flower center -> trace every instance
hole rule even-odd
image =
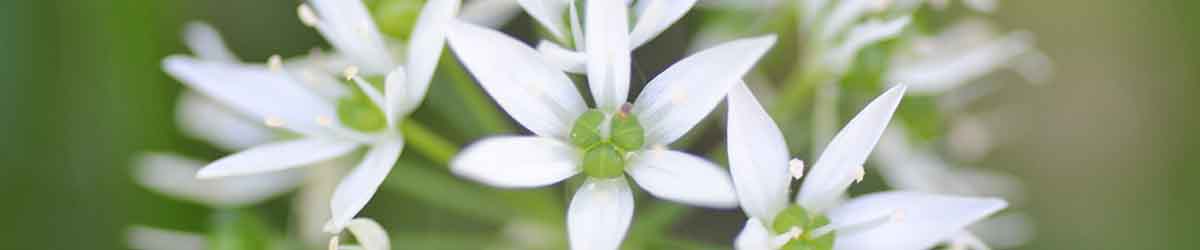
[[[362,89],[352,86],[350,94],[337,100],[337,114],[340,122],[344,125],[352,129],[363,132],[376,132],[385,129],[387,125],[386,117],[382,110],[375,104],[371,100]],[[384,82],[384,76],[370,76],[363,78],[373,87],[377,89],[381,89]],[[350,85],[355,84],[351,82]]]
[[[782,246],[778,249],[785,250],[831,250],[836,236],[834,231],[822,232],[820,229],[830,224],[830,220],[825,215],[814,215],[809,213],[804,208],[797,205],[791,205],[778,214],[771,225],[771,229],[778,235],[783,235],[785,242],[781,242]]]
[[[598,110],[594,109],[585,112],[576,120],[570,133],[570,142],[584,151],[583,164],[584,173],[595,178],[611,178],[620,176],[624,170],[627,153],[641,149],[644,144],[644,129],[633,115],[629,113],[629,104],[624,104],[620,110],[610,116]]]

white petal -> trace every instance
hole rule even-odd
[[[872,21],[855,27],[850,31],[845,40],[836,48],[832,49],[827,59],[832,66],[828,66],[835,72],[844,72],[861,49],[867,46],[886,39],[899,35],[908,24],[911,18],[908,15],[883,22],[877,21]]]
[[[137,168],[135,174],[136,180],[142,185],[154,191],[173,197],[197,202],[207,205],[218,207],[240,206],[256,203],[288,191],[299,184],[301,177],[297,172],[282,172],[262,175],[244,176],[211,180],[201,180],[195,178],[197,172],[205,163],[172,154],[148,154],[140,157],[137,162]]]
[[[878,249],[899,250],[920,250],[927,249],[961,231],[967,226],[988,216],[1005,207],[1006,203],[1002,200],[990,198],[978,198],[929,194],[904,191],[895,191],[867,195],[851,200],[845,204],[829,211],[828,215],[834,225],[844,221],[853,221],[859,218],[876,216],[880,214],[895,214],[890,220],[876,227],[838,232],[834,249],[845,250],[874,250]]]
[[[528,187],[538,187],[552,184],[577,174],[580,170],[580,153],[573,146],[555,139],[544,137],[528,136],[524,137],[494,137],[485,139],[467,147],[451,161],[451,171],[460,176],[494,186],[507,188]]]
[[[567,1],[561,0],[517,0],[518,4],[536,20],[540,23],[556,37],[560,38],[564,37],[563,29],[565,29],[565,25],[563,22],[563,13],[567,8]]]
[[[218,31],[209,24],[202,22],[190,22],[185,26],[184,41],[188,48],[200,59],[214,61],[236,63],[240,61],[232,51],[227,47]]]
[[[773,221],[774,216],[787,206],[790,180],[789,167],[788,148],[779,129],[744,83],[738,83],[728,95],[728,118],[727,127],[728,157],[732,176],[742,209],[751,217],[761,218],[767,221]]]
[[[905,91],[904,86],[898,86],[890,89],[867,105],[837,134],[825,148],[803,183],[797,197],[797,202],[811,211],[821,211],[830,207],[844,193],[863,164],[875,146],[887,126]]]
[[[202,250],[209,249],[204,235],[192,233],[161,229],[142,226],[133,226],[126,234],[128,244],[131,249],[138,250]]]
[[[932,94],[941,93],[955,88],[1000,68],[1017,57],[1032,49],[1032,38],[1029,33],[1017,32],[1001,38],[957,51],[947,51],[953,48],[941,48],[943,52],[936,55],[923,58],[910,58],[900,57],[892,64],[896,66],[890,69],[886,76],[889,82],[902,82],[909,86],[914,93],[925,93]]]
[[[499,28],[505,24],[515,16],[520,13],[521,9],[516,0],[474,0],[468,2],[462,6],[461,14],[459,18],[465,21],[481,25],[492,28]]]
[[[239,65],[229,63],[201,61],[179,56],[171,56],[164,60],[163,65],[166,71],[188,86],[236,110],[261,121],[268,121],[268,125],[277,125],[298,133],[309,135],[319,135],[328,131],[318,121],[321,117],[330,118],[337,116],[333,105],[295,82],[284,72],[274,72],[260,66]]]
[[[442,53],[445,42],[445,31],[452,22],[458,11],[460,0],[431,0],[425,4],[414,28],[409,43],[407,56],[408,86],[407,96],[404,100],[404,106],[411,110],[420,105],[424,98]]]
[[[569,241],[572,250],[617,250],[621,243],[631,222],[634,210],[633,195],[624,177],[602,180],[589,178],[578,190],[572,199],[568,209],[567,221]]]
[[[388,124],[392,127],[397,126],[399,118],[406,115],[417,107],[415,106],[409,106],[410,102],[406,100],[410,98],[408,94],[414,86],[407,84],[410,82],[407,77],[407,73],[403,69],[398,67],[386,76],[384,88],[385,93],[384,96],[386,104],[384,109]]]
[[[231,151],[237,151],[268,142],[276,138],[275,133],[260,123],[245,118],[235,113],[205,97],[187,90],[178,101],[176,113],[176,120],[182,132],[194,138],[203,140],[223,149]]]
[[[496,31],[464,23],[453,25],[448,35],[449,43],[462,62],[485,90],[511,116],[526,128],[539,135],[565,139],[573,123],[587,108],[571,80],[562,72],[550,66],[532,49],[511,37]]]
[[[632,48],[639,47],[655,37],[665,30],[672,24],[684,16],[693,6],[697,0],[649,0],[647,1],[639,1],[639,5],[645,5],[644,10],[639,15],[636,23],[630,35]]]
[[[751,217],[746,222],[741,232],[737,236],[734,243],[737,250],[771,250],[770,242],[771,238],[770,232],[767,229],[760,221],[758,218]]]
[[[330,222],[325,226],[325,231],[331,233],[340,232],[351,219],[369,202],[396,162],[404,145],[403,140],[398,139],[379,141],[369,149],[361,161],[348,175],[344,177],[335,190],[330,202],[331,216]]]
[[[588,84],[597,106],[600,110],[610,111],[614,110],[626,101],[629,89],[629,80],[631,65],[631,51],[626,6],[618,1],[587,1],[585,17],[586,47],[587,60]]]
[[[661,144],[669,144],[683,135],[708,114],[723,98],[731,87],[739,82],[742,76],[752,68],[755,63],[775,42],[775,36],[766,36],[732,41],[701,51],[674,64],[649,82],[637,99],[633,110],[646,130],[646,141],[648,145]]]
[[[261,173],[280,170],[317,162],[337,157],[348,153],[358,147],[357,143],[352,142],[311,138],[313,139],[300,139],[261,145],[227,156],[208,165],[197,173],[197,178],[213,178]]]
[[[553,42],[542,40],[544,41],[539,42],[537,49],[545,61],[555,66],[561,70],[567,72],[579,74],[586,72],[587,55],[583,53],[574,51],[564,48]]]
[[[849,26],[860,19],[867,11],[870,7],[873,1],[871,0],[844,0],[837,3],[829,13],[825,19],[818,35],[819,40],[828,42],[833,40]]]
[[[631,160],[631,165],[626,170],[642,188],[654,196],[667,200],[698,206],[717,208],[733,208],[737,206],[738,202],[732,181],[726,171],[713,163],[699,157],[682,152],[658,149],[639,152]]]
[[[359,218],[351,220],[348,224],[346,228],[354,235],[355,239],[364,250],[391,250],[391,243],[388,234],[380,224],[373,220],[365,218]]]
[[[369,14],[368,10],[362,1],[348,0],[309,0],[320,16],[321,20],[316,27],[326,39],[332,45],[341,53],[345,54],[358,66],[368,73],[381,75],[390,72],[396,65],[391,53],[386,46],[386,42]]]

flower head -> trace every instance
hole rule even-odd
[[[325,230],[338,233],[366,205],[395,163],[404,145],[403,137],[398,131],[399,123],[422,102],[444,44],[444,26],[457,12],[459,0],[432,0],[425,5],[408,42],[405,65],[401,67],[370,17],[361,1],[314,0],[298,9],[303,22],[317,29],[337,50],[337,59],[343,61],[346,81],[350,83],[349,90],[332,96],[304,83],[314,79],[331,79],[332,70],[294,72],[277,57],[272,57],[266,66],[175,56],[168,57],[163,64],[166,71],[193,89],[241,114],[259,121],[267,127],[297,134],[300,138],[257,145],[209,164],[196,175],[204,179],[261,173],[308,165],[348,154],[362,147],[367,148],[362,160],[338,185],[330,202],[332,217]]]
[[[728,175],[713,163],[686,153],[670,150],[664,147],[681,137],[713,109],[739,77],[746,73],[775,41],[771,36],[733,41],[695,54],[678,62],[649,82],[633,104],[626,104],[630,64],[628,42],[621,38],[628,32],[623,19],[625,7],[618,1],[589,1],[589,49],[587,57],[589,87],[596,102],[595,108],[589,108],[566,74],[549,64],[537,51],[502,33],[465,23],[455,25],[448,35],[450,46],[483,87],[509,115],[535,134],[531,136],[505,136],[488,138],[467,147],[451,162],[451,170],[456,174],[494,186],[512,188],[535,187],[553,184],[582,172],[588,178],[572,199],[568,213],[568,232],[572,249],[616,249],[629,225],[634,208],[632,192],[623,175],[628,174],[640,186],[654,196],[673,201],[709,207],[730,208],[737,204]]]
[[[1004,207],[1006,202],[997,199],[950,196],[901,191],[870,194],[843,202],[846,189],[863,175],[862,165],[885,129],[905,90],[903,86],[892,88],[870,103],[835,136],[807,175],[793,204],[789,204],[787,196],[790,179],[787,148],[777,127],[744,85],[737,85],[729,95],[729,154],[732,174],[743,209],[750,218],[734,244],[739,250],[792,249],[909,249],[913,250],[926,249],[960,231],[966,226]]]

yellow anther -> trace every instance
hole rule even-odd
[[[298,15],[303,24],[307,26],[314,27],[321,21],[319,19],[311,7],[306,4],[301,4],[297,10]]]
[[[273,55],[268,58],[268,67],[271,71],[276,72],[278,72],[282,70],[282,61],[281,57],[277,54]]]
[[[276,128],[281,127],[285,125],[284,120],[278,117],[268,117],[264,119],[264,124],[269,127]]]
[[[803,177],[805,168],[805,162],[799,159],[791,159],[788,163],[789,167],[789,171],[794,179],[799,179]]]

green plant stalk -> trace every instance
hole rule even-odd
[[[405,143],[410,146],[415,150],[419,152],[438,165],[447,166],[454,155],[457,154],[458,146],[449,140],[435,133],[427,127],[415,121],[407,120],[401,123],[401,131],[404,136]]]

